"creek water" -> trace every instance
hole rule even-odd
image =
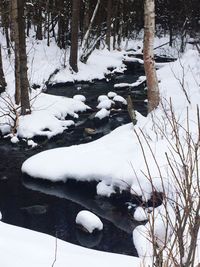
[[[118,75],[109,81],[104,80],[91,83],[78,83],[71,85],[57,85],[53,87],[49,87],[46,93],[71,97],[76,94],[82,94],[86,96],[86,104],[92,107],[91,112],[81,114],[76,122],[75,127],[66,131],[62,134],[48,141],[36,136],[35,141],[39,142],[39,146],[34,149],[29,149],[21,142],[17,145],[13,145],[8,141],[0,138],[0,211],[2,212],[3,222],[46,233],[72,243],[99,250],[131,255],[137,255],[132,239],[132,231],[137,224],[132,218],[126,206],[127,201],[137,202],[130,195],[124,195],[116,196],[110,199],[97,196],[95,189],[95,183],[84,183],[69,181],[65,184],[61,183],[52,183],[33,179],[22,176],[21,170],[21,166],[24,161],[31,156],[41,151],[57,147],[67,146],[89,142],[94,140],[108,133],[117,127],[131,121],[125,108],[118,111],[112,111],[110,117],[104,124],[99,125],[95,125],[92,119],[92,114],[96,111],[97,99],[99,95],[106,94],[110,91],[114,91],[118,94],[125,97],[130,93],[130,89],[115,89],[113,84],[124,82],[135,82],[141,74],[141,71],[135,75],[128,73]],[[103,231],[92,235],[86,234],[76,227],[75,220],[77,213],[83,209],[90,210],[100,217],[104,225]],[[135,109],[146,115],[145,96],[144,91],[134,89],[132,92],[134,105]],[[84,130],[87,127],[96,127],[96,134],[92,135],[87,135]]]

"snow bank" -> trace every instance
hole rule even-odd
[[[60,69],[58,73],[53,76],[50,82],[54,84],[59,83],[64,83],[70,81],[72,82],[77,81],[91,81],[95,79],[101,79],[105,78],[105,73],[109,73],[108,68],[111,67],[121,67],[122,63],[123,53],[125,52],[121,51],[122,52],[116,51],[108,51],[107,49],[101,50],[99,50],[95,49],[89,58],[86,64],[79,62],[78,65],[79,72],[77,73],[71,73],[70,68],[68,67]],[[68,61],[68,56],[67,59]]]
[[[117,266],[115,267],[132,266],[139,267],[141,262],[138,258],[116,254],[103,252],[92,250],[68,243],[55,238],[48,235],[10,225],[0,222],[0,266],[5,267],[9,267],[13,266],[18,267],[47,267],[52,266],[55,258],[55,248],[57,243],[56,267],[70,266],[77,267],[85,267],[92,266],[99,267],[106,266],[104,267]]]
[[[16,137],[25,138],[32,138],[36,135],[45,136],[49,138],[56,135],[61,133],[70,126],[75,123],[71,120],[65,120],[65,116],[69,115],[73,118],[78,118],[78,112],[82,112],[89,108],[89,107],[82,102],[82,101],[65,97],[55,96],[42,93],[38,90],[33,90],[31,96],[31,103],[32,113],[29,115],[19,117],[18,125],[17,130]],[[5,127],[8,127],[7,132],[10,127],[9,125],[13,123],[8,116],[4,116],[6,117],[0,118],[0,123],[3,123],[0,126],[0,130],[5,133]],[[2,99],[0,99],[0,108],[5,109],[5,101]],[[7,95],[3,94],[6,100]]]
[[[96,215],[91,212],[86,210],[82,210],[77,214],[76,221],[77,224],[82,226],[83,228],[84,229],[90,233],[91,233],[95,230],[97,230],[101,231],[103,228],[103,224],[100,219]]]
[[[63,132],[66,129],[75,123],[71,120],[65,120],[65,116],[69,115],[76,118],[78,116],[77,112],[81,112],[85,111],[89,107],[85,105],[82,101],[64,97],[49,95],[42,93],[38,93],[40,94],[34,98],[32,109],[32,113],[29,115],[19,117],[19,125],[17,131],[17,135],[22,138],[31,138],[37,135],[46,136],[49,138]]]

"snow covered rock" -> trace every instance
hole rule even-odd
[[[127,103],[126,99],[119,95],[116,95],[113,99],[113,100],[115,103],[115,108],[120,109],[125,109],[127,104]]]
[[[14,144],[18,143],[19,141],[19,140],[17,136],[13,136],[10,141]]]
[[[109,91],[107,95],[109,98],[113,98],[118,94],[116,93],[111,91],[110,92]]]
[[[97,194],[103,196],[110,197],[111,195],[111,194],[115,193],[115,191],[112,185],[107,185],[105,181],[102,181],[98,183],[96,188],[97,190]]]
[[[134,219],[138,221],[144,221],[148,219],[148,215],[147,211],[143,208],[141,207],[137,207],[134,213]]]
[[[117,95],[113,98],[113,101],[118,102],[120,102],[124,104],[125,105],[127,105],[127,101],[121,96]]]
[[[110,109],[113,103],[114,105],[114,103],[112,100],[108,99],[107,99],[102,101],[98,104],[97,108],[100,109],[104,109],[102,108],[109,109]]]
[[[109,100],[108,96],[104,95],[100,95],[97,100],[99,102],[101,102],[105,100]]]
[[[131,85],[128,83],[117,83],[119,84],[115,84],[114,87],[115,89],[119,88],[119,89],[123,88],[127,88]]]
[[[0,220],[2,220],[2,213],[0,211]]]
[[[30,138],[27,142],[27,145],[32,147],[33,148],[38,146],[38,144],[31,139]]]
[[[85,210],[81,210],[77,215],[76,220],[76,224],[77,224],[83,227],[83,229],[90,233],[91,233],[95,230],[102,230],[103,228],[103,224],[99,218],[94,214],[92,212]]]
[[[106,110],[108,109],[103,108],[95,114],[95,118],[98,119],[102,120],[103,119],[109,116],[110,115],[110,111]]]
[[[86,101],[86,97],[83,95],[74,95],[73,98],[75,100],[82,101],[80,102],[85,102]]]

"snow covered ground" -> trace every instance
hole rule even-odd
[[[71,266],[76,267],[85,267],[92,266],[101,267],[103,266],[108,267],[112,266],[121,267],[125,266],[128,267],[139,267],[141,262],[139,258],[128,256],[97,251],[85,248],[68,243],[50,236],[14,226],[13,226],[0,222],[0,266],[5,267],[9,267],[13,266],[18,267],[26,266],[33,267],[51,267],[55,259],[55,252],[57,249],[55,267]]]

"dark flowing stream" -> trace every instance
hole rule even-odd
[[[21,170],[21,166],[24,161],[31,156],[39,152],[52,148],[84,143],[94,140],[108,133],[117,127],[131,121],[125,108],[111,111],[109,119],[100,125],[95,125],[93,113],[96,112],[97,98],[99,95],[106,94],[110,91],[114,91],[118,94],[124,97],[131,93],[135,109],[145,115],[146,113],[145,95],[144,86],[132,89],[126,88],[115,89],[114,84],[123,82],[130,83],[135,82],[139,76],[143,74],[143,70],[140,69],[134,76],[130,70],[123,74],[110,77],[109,81],[104,80],[91,83],[80,83],[64,85],[57,85],[53,87],[49,87],[46,93],[56,95],[71,97],[77,94],[83,94],[86,98],[86,103],[92,108],[91,111],[81,114],[76,122],[75,127],[70,129],[48,141],[39,137],[34,138],[40,145],[33,149],[27,148],[22,140],[18,145],[13,145],[7,139],[0,138],[0,211],[2,212],[3,222],[46,233],[72,243],[99,250],[131,255],[137,255],[132,239],[132,231],[137,225],[128,211],[126,203],[131,201],[137,205],[137,201],[127,194],[112,197],[110,199],[97,196],[95,189],[95,183],[87,183],[75,182],[70,180],[66,183],[52,183],[44,181],[36,180],[22,176]],[[77,213],[83,209],[90,210],[100,217],[104,225],[104,231],[90,235],[83,232],[76,227],[75,220]],[[92,135],[88,135],[85,131],[86,127],[96,128],[96,132]]]

